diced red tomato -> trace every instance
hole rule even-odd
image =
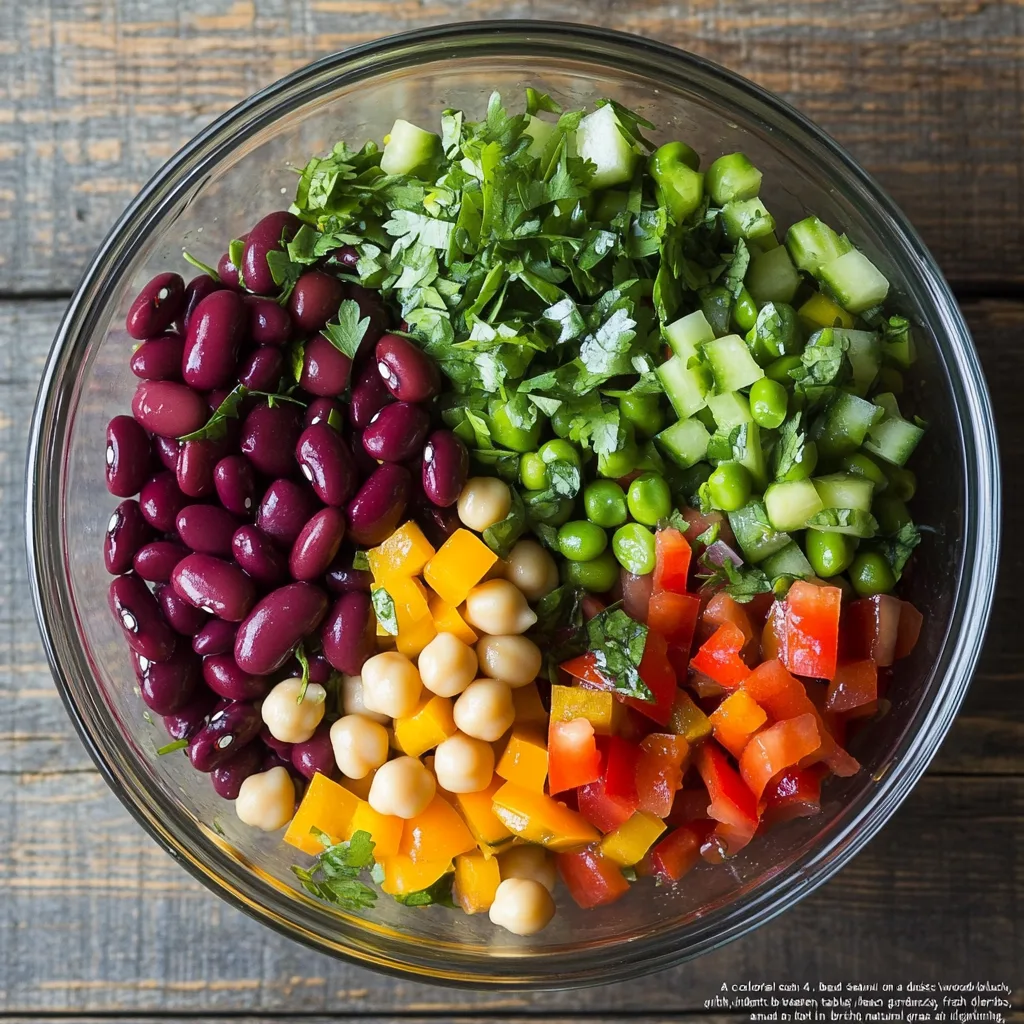
[[[676,882],[691,870],[699,861],[702,836],[695,828],[682,826],[675,829],[653,847],[651,854],[651,863],[654,873],[666,882]]]
[[[603,737],[600,746],[603,757],[601,776],[604,782],[606,794],[614,799],[619,799],[635,806],[638,800],[637,779],[637,768],[642,752],[637,745],[617,736]]]
[[[635,772],[635,791],[638,796],[639,808],[664,818],[671,812],[676,792],[681,788],[685,765],[689,755],[689,745],[684,737],[673,734],[651,733],[641,742],[640,753]]]
[[[638,808],[638,800],[630,801],[609,796],[606,791],[604,780],[600,779],[592,783],[579,787],[576,792],[578,808],[583,817],[603,833],[610,832],[626,822]]]
[[[784,604],[785,610],[781,633],[780,658],[789,670],[795,674],[830,680],[835,672],[838,654],[839,624],[842,592],[837,587],[819,586],[804,580],[798,580],[791,585]]]
[[[549,791],[552,795],[596,781],[600,775],[601,758],[596,743],[593,726],[587,719],[579,718],[568,722],[552,719],[549,723],[548,746],[548,769]]]
[[[819,749],[822,743],[816,714],[808,713],[793,718],[780,721],[762,730],[752,737],[739,758],[740,775],[748,787],[759,800],[771,780],[785,769],[798,764],[801,760]]]
[[[899,625],[894,655],[896,659],[905,658],[912,652],[918,641],[923,623],[923,615],[910,602],[902,601]]]
[[[593,652],[587,652],[562,663],[558,668],[572,677],[590,684],[595,688],[602,689],[611,689],[611,683],[597,667],[596,656]]]
[[[638,668],[640,676],[651,691],[655,699],[653,703],[630,697],[625,697],[623,702],[660,725],[665,726],[670,720],[677,689],[676,675],[668,658],[667,641],[658,632],[649,632],[647,638],[642,659]]]
[[[759,633],[765,622],[767,616],[776,602],[771,592],[754,595],[751,600],[742,606],[746,613],[754,630],[755,635]]]
[[[713,740],[707,740],[702,745],[697,757],[698,770],[707,788],[710,799],[708,815],[717,821],[729,824],[740,830],[749,830],[751,835],[756,830],[758,822],[757,803],[754,795],[734,768],[729,764],[726,754]]]
[[[735,537],[727,518],[719,510],[714,510],[705,515],[695,509],[685,506],[679,510],[689,526],[684,535],[687,541],[692,545],[696,543],[698,538],[709,529],[712,525],[717,524],[719,528],[719,538],[731,547],[736,547]]]
[[[667,591],[654,591],[649,603],[647,623],[650,629],[657,631],[665,638],[670,646],[685,651],[688,658],[696,628],[700,605],[700,599],[695,595],[689,595]]]
[[[690,545],[679,530],[670,527],[658,531],[656,535],[656,563],[653,575],[653,588],[655,594],[666,591],[681,595],[686,594],[688,587],[688,578],[692,553]]]
[[[698,788],[690,788],[680,789],[676,794],[671,811],[667,819],[670,824],[677,825],[708,819],[708,808],[710,801],[706,788],[702,786]]]
[[[723,593],[717,593],[711,598],[705,607],[702,618],[703,623],[717,628],[727,623],[731,623],[739,628],[743,633],[746,642],[750,641],[754,635],[750,618],[744,606],[740,604],[727,594]]]
[[[560,853],[556,857],[559,872],[574,901],[584,909],[613,902],[625,894],[630,887],[617,864],[603,856],[593,847],[574,853]]]
[[[818,764],[805,768],[792,767],[783,772],[766,787],[763,797],[765,804],[764,821],[773,823],[799,817],[808,817],[819,813],[821,786],[825,766]]]
[[[890,667],[894,662],[903,602],[890,595],[876,595],[851,602],[843,611],[843,659],[849,661],[857,661],[870,658],[878,667]]]
[[[714,738],[737,759],[751,738],[767,721],[767,713],[756,702],[745,689],[738,689],[728,696],[709,717],[714,729]]]
[[[689,673],[688,686],[700,700],[713,700],[729,692],[726,687],[700,672],[691,669]]]
[[[605,603],[595,595],[587,593],[581,600],[581,610],[584,621],[589,621],[605,609]]]
[[[835,676],[829,685],[825,705],[827,711],[839,713],[849,712],[877,701],[878,695],[878,671],[874,661],[867,659],[851,663],[841,664],[837,667]]]
[[[620,584],[622,592],[623,610],[636,621],[647,623],[653,586],[653,579],[652,574],[636,575],[629,573],[624,569],[620,573]]]
[[[710,639],[703,644],[691,661],[691,666],[724,686],[731,688],[738,686],[749,674],[750,670],[739,654],[747,640],[741,629],[731,622],[726,622],[717,629]]]

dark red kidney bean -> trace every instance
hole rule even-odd
[[[133,652],[132,656],[142,698],[149,709],[162,716],[174,714],[187,704],[195,691],[200,678],[200,659],[185,645],[181,643],[167,661],[153,662]]]
[[[178,534],[184,544],[193,551],[201,553],[229,557],[232,553],[232,538],[239,525],[238,521],[230,512],[216,505],[196,504],[185,506],[178,514],[176,522]]]
[[[213,482],[217,496],[224,508],[235,515],[246,516],[250,515],[255,507],[256,489],[256,478],[251,465],[243,455],[230,455],[221,459],[213,469]]]
[[[439,370],[434,360],[406,338],[386,333],[377,343],[375,353],[378,371],[390,393],[399,401],[414,402],[423,402],[440,393],[441,378]]]
[[[254,349],[242,362],[238,371],[238,379],[243,385],[251,390],[277,392],[284,366],[284,355],[282,349],[267,345]]]
[[[176,642],[175,635],[163,617],[155,598],[141,578],[132,572],[113,579],[108,592],[108,604],[126,639],[132,650],[152,661],[165,661],[172,655]]]
[[[431,502],[440,507],[448,507],[456,503],[468,477],[469,467],[469,453],[462,440],[450,430],[440,429],[431,434],[423,450],[422,483],[424,493]]]
[[[271,539],[257,527],[252,525],[244,525],[237,530],[232,539],[232,552],[237,562],[246,572],[260,583],[267,585],[277,585],[286,581],[288,574],[288,562],[286,556]]]
[[[164,332],[183,311],[185,306],[185,283],[178,273],[162,273],[153,278],[139,293],[130,308],[126,318],[126,328],[132,339],[143,340]]]
[[[180,335],[167,333],[160,335],[143,342],[134,352],[130,361],[130,370],[138,377],[145,380],[164,380],[179,381],[181,377],[181,370],[184,341]]]
[[[458,517],[456,508],[452,506],[442,508],[427,504],[417,508],[413,515],[415,522],[419,525],[429,542],[436,548],[440,548],[449,537],[462,525]]]
[[[175,474],[169,471],[164,471],[154,475],[142,486],[139,497],[140,510],[147,522],[158,531],[165,533],[173,533],[176,528],[176,518],[178,513],[188,502],[187,496],[182,493],[176,482]]]
[[[302,431],[302,409],[293,403],[279,403],[272,407],[262,401],[246,417],[241,432],[240,449],[258,471],[270,477],[286,477],[294,472],[294,453],[296,443]]]
[[[331,677],[335,671],[330,663],[322,653],[318,653],[308,658],[309,668],[309,677],[310,681],[325,686],[329,683]]]
[[[293,321],[301,332],[311,334],[321,330],[331,318],[338,314],[340,305],[346,294],[346,287],[336,276],[317,270],[304,272],[297,280],[289,300],[289,308]]]
[[[338,401],[325,397],[317,397],[307,407],[304,419],[305,428],[319,423],[323,423],[339,431],[344,421],[344,415]]]
[[[395,400],[385,384],[375,364],[371,361],[363,370],[350,395],[349,419],[353,426],[359,429],[365,429],[370,423],[375,415]]]
[[[173,740],[188,740],[207,724],[217,705],[217,697],[205,687],[200,687],[186,704],[172,715],[163,716],[164,725]]]
[[[238,797],[243,781],[260,771],[265,752],[255,743],[251,743],[245,747],[210,773],[211,782],[216,793],[225,800],[234,800]]]
[[[226,288],[212,293],[202,300],[194,311],[186,334],[183,353],[182,374],[185,383],[196,389],[204,391],[227,386],[234,380],[241,345],[247,336],[249,314],[239,295]]]
[[[338,774],[327,722],[321,723],[309,740],[293,745],[290,754],[291,763],[305,778],[310,779],[318,772],[328,777]]]
[[[157,587],[156,594],[158,603],[165,618],[174,630],[182,636],[193,637],[210,621],[222,621],[220,620],[211,620],[205,612],[192,606],[178,595],[170,585]]]
[[[140,547],[133,560],[133,568],[138,575],[149,582],[160,583],[168,583],[176,565],[190,553],[183,545],[170,541],[161,541],[157,540]]]
[[[256,527],[274,541],[289,549],[296,540],[304,525],[318,508],[316,497],[309,488],[287,479],[277,479],[269,486],[261,501],[256,514]]]
[[[390,462],[404,462],[420,452],[430,426],[430,415],[420,406],[405,402],[397,402],[381,409],[362,432],[362,444],[367,453],[375,459]]]
[[[383,542],[396,528],[407,506],[411,490],[411,478],[407,469],[394,463],[385,463],[379,467],[364,483],[347,507],[350,537],[355,543],[365,546],[375,546]]]
[[[391,321],[389,312],[382,300],[379,293],[351,283],[348,287],[348,297],[354,300],[359,307],[359,318],[369,318],[369,323],[355,355],[354,362],[360,367],[373,356],[376,344],[388,327]]]
[[[204,273],[194,277],[185,287],[185,308],[179,322],[182,336],[187,330],[193,313],[196,307],[206,296],[223,287],[222,282],[213,280],[208,274]]]
[[[249,311],[249,337],[255,344],[264,345],[283,346],[290,340],[293,330],[291,318],[287,310],[272,299],[248,295],[243,298]]]
[[[130,571],[136,552],[152,538],[153,531],[143,516],[137,500],[126,500],[119,504],[108,519],[104,540],[104,564],[108,573],[119,575]]]
[[[283,762],[290,764],[290,757],[293,744],[277,740],[265,725],[261,730],[260,737],[263,742],[277,757],[281,758]]]
[[[164,437],[157,434],[152,439],[152,447],[160,464],[173,473],[176,473],[178,457],[183,444],[173,437]]]
[[[246,288],[259,295],[275,294],[278,290],[267,262],[267,253],[273,250],[281,250],[285,242],[290,241],[301,225],[297,217],[286,211],[277,211],[266,216],[257,223],[248,234],[242,257],[242,275]]]
[[[171,381],[143,381],[138,387],[132,400],[132,411],[135,418],[149,432],[163,436],[175,438],[195,431],[205,423],[209,414],[203,396],[186,385]]]
[[[256,597],[254,581],[236,565],[208,554],[194,553],[180,561],[172,574],[171,582],[176,592],[189,603],[229,622],[237,622],[244,619],[252,607]]]
[[[352,496],[356,482],[356,469],[349,446],[337,431],[322,423],[305,428],[298,440],[293,453],[303,474],[310,483],[318,498],[328,505],[341,506]]]
[[[333,397],[341,394],[348,386],[351,374],[351,360],[320,333],[306,342],[303,349],[303,367],[300,379],[300,386],[311,394],[327,397]]]
[[[357,265],[359,261],[359,254],[355,247],[350,245],[346,245],[333,250],[328,258],[346,269],[354,269]]]
[[[266,678],[252,675],[240,669],[230,654],[205,657],[202,662],[202,675],[208,687],[215,693],[228,700],[258,700],[266,696],[270,689],[270,685]]]
[[[325,573],[337,554],[345,534],[346,524],[344,513],[338,508],[330,506],[316,513],[306,524],[293,545],[289,559],[289,569],[293,578],[297,580],[314,580]]]
[[[240,278],[239,268],[233,263],[229,252],[225,252],[217,263],[217,271],[220,282],[224,288],[237,293],[241,292],[243,288]]]
[[[285,664],[298,642],[311,633],[319,626],[327,609],[328,599],[323,591],[305,582],[297,582],[279,588],[262,599],[255,607],[239,628],[234,647],[235,660],[242,669],[256,675],[270,675]]]
[[[225,441],[201,439],[182,442],[176,466],[176,478],[180,490],[190,497],[206,497],[214,492],[213,470],[229,448]]]
[[[215,412],[231,392],[226,388],[210,390],[206,395],[206,403],[209,413]],[[242,408],[246,407],[244,402]]]
[[[375,472],[379,464],[366,450],[362,443],[362,431],[352,430],[349,442],[350,449],[357,472],[358,478],[365,479]]]
[[[150,440],[142,426],[130,416],[120,415],[114,417],[108,424],[106,432],[105,471],[107,489],[116,496],[127,498],[137,493],[148,478],[151,458]]]
[[[189,759],[197,770],[208,773],[224,764],[255,739],[259,733],[262,723],[259,713],[250,702],[232,702],[211,714],[209,722],[195,734],[189,745],[188,752]]]
[[[324,624],[321,635],[324,655],[335,669],[349,675],[359,675],[365,661],[376,653],[376,622],[369,594],[361,592],[351,592],[342,595],[335,602]]]
[[[218,655],[230,652],[233,648],[237,625],[217,618],[210,618],[193,637],[192,642],[193,651],[201,656]]]
[[[325,582],[328,588],[335,594],[342,594],[355,591],[370,593],[373,577],[372,573],[366,570],[358,570],[348,566],[336,564],[329,568],[325,576]]]

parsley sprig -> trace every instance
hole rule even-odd
[[[329,835],[314,827],[311,832],[324,846],[324,851],[317,855],[314,865],[310,870],[294,864],[292,870],[306,891],[327,903],[349,910],[367,909],[375,904],[377,897],[375,890],[359,879],[360,872],[373,866],[374,843],[368,831],[356,831],[350,841],[333,844]]]

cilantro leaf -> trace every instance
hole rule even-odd
[[[819,389],[837,383],[844,368],[844,355],[850,344],[844,335],[837,335],[832,328],[824,328],[812,334],[801,356],[801,365],[790,371],[790,375],[797,383],[797,389],[805,393],[814,393],[814,389]]]
[[[241,413],[241,405],[250,392],[244,385],[239,384],[228,394],[203,426],[188,434],[179,437],[178,441],[209,440],[221,440],[227,436],[228,426],[228,421],[239,417]]]
[[[190,264],[209,276],[215,281],[220,282],[219,272],[216,268],[204,263],[187,251],[183,249],[182,254],[183,259]]]
[[[536,115],[539,111],[543,111],[555,114],[561,114],[562,108],[546,93],[539,92],[531,87],[527,87],[526,92],[526,112],[531,115]]]
[[[650,689],[639,674],[639,667],[645,650],[648,630],[645,624],[636,621],[619,608],[611,607],[594,616],[585,626],[589,649],[595,656],[597,668],[616,692],[647,702],[653,702],[654,697]]]
[[[485,529],[482,534],[482,540],[501,558],[507,558],[512,547],[528,526],[525,507],[517,489],[511,488],[512,503],[508,515],[502,520]]]
[[[296,283],[304,269],[303,265],[292,261],[287,252],[276,249],[270,249],[266,255],[266,261],[274,282],[281,288],[281,293],[277,300],[281,304],[287,302]]]
[[[698,574],[706,586],[722,591],[740,603],[747,603],[759,594],[772,592],[773,587],[767,576],[762,570],[752,566],[738,566],[728,557],[722,560],[721,564],[711,561],[705,552],[699,562],[705,571]]]
[[[314,827],[311,832],[324,846],[324,850],[318,855],[311,870],[292,864],[292,870],[305,890],[315,897],[335,906],[351,910],[367,909],[375,904],[378,894],[358,877],[361,871],[369,867],[373,859],[374,843],[369,833],[361,830],[354,833],[350,841],[333,844],[327,834]]]
[[[921,541],[921,534],[919,529],[913,522],[908,522],[901,527],[898,532],[882,540],[881,547],[883,553],[889,562],[896,580],[900,579],[907,562],[915,549]]]
[[[385,588],[379,587],[372,592],[371,600],[377,620],[385,631],[390,635],[397,636],[398,632],[398,626],[397,615],[394,600]]]
[[[736,243],[735,251],[729,259],[727,268],[723,283],[734,298],[738,298],[744,285],[744,281],[751,259],[750,252],[744,240],[740,238]]]
[[[341,303],[335,320],[328,322],[322,332],[336,349],[346,355],[349,359],[353,359],[365,335],[370,322],[370,317],[359,318],[360,308],[354,299],[344,299]]]
[[[779,429],[779,435],[772,450],[772,463],[775,481],[783,481],[793,469],[803,463],[805,456],[806,433],[801,430],[802,413],[798,411],[786,420]]]
[[[878,529],[878,523],[871,514],[860,509],[842,508],[828,508],[820,511],[808,519],[806,524],[808,528],[826,532],[834,532],[862,538],[874,537]]]
[[[394,894],[393,899],[398,903],[407,907],[420,907],[434,905],[439,905],[452,909],[456,906],[452,894],[452,888],[454,877],[454,873],[448,872],[428,887],[424,889],[404,894]]]

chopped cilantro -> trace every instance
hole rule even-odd
[[[639,668],[645,650],[648,631],[646,625],[633,619],[618,607],[610,607],[589,620],[585,627],[589,650],[595,655],[597,668],[615,691],[651,703],[655,697],[640,675]]]
[[[336,319],[328,322],[322,333],[326,336],[333,346],[349,358],[353,360],[370,322],[370,317],[359,318],[360,308],[354,299],[345,299],[341,302]]]
[[[315,827],[310,831],[325,846],[310,870],[293,864],[292,870],[306,891],[325,902],[349,910],[367,909],[375,904],[378,894],[358,877],[363,870],[369,868],[373,862],[374,843],[369,833],[364,831],[356,831],[349,841],[333,844],[328,835]]]
[[[389,635],[396,636],[398,632],[398,626],[397,615],[394,600],[386,589],[381,587],[373,590],[371,599],[376,617],[381,626]]]

